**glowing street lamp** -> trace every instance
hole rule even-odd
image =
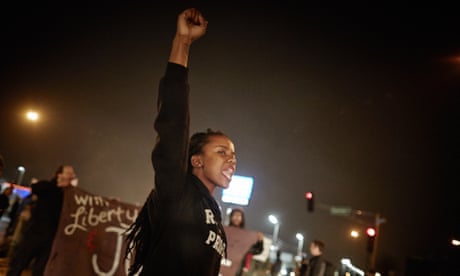
[[[24,176],[26,170],[25,167],[21,166],[18,166],[17,169],[17,174],[15,184],[20,185],[21,185],[23,180]]]
[[[350,236],[353,238],[358,238],[359,236],[359,232],[357,230],[353,230],[350,232]]]
[[[276,249],[277,247],[278,241],[279,227],[280,223],[276,216],[275,216],[271,214],[271,215],[268,216],[269,221],[274,225],[273,240],[273,249]]]
[[[38,121],[40,117],[38,112],[34,111],[28,111],[26,114],[26,116],[27,120],[32,121]]]
[[[276,216],[272,215],[268,215],[270,216],[268,217],[270,222],[273,224],[279,224],[279,222]]]

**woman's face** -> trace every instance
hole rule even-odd
[[[241,212],[237,211],[234,211],[230,219],[230,225],[237,227],[240,227],[243,221],[243,216]]]
[[[193,174],[197,176],[213,194],[215,187],[228,188],[229,184],[236,169],[236,159],[234,146],[231,140],[225,136],[210,136],[208,143],[204,145],[201,153],[193,156],[191,161],[193,168]]]

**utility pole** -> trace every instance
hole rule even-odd
[[[369,266],[370,270],[375,270],[375,266],[377,251],[378,242],[380,234],[380,224],[386,222],[386,219],[381,216],[380,213],[376,213],[375,216],[375,224],[376,234],[373,247],[373,250],[370,257],[370,261]]]

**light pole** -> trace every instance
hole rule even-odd
[[[298,242],[297,256],[298,256],[300,260],[301,258],[303,249],[304,237],[301,233],[297,233],[296,236],[296,238]]]
[[[375,216],[375,238],[373,246],[373,250],[370,257],[370,269],[373,270],[375,269],[375,266],[377,251],[378,240],[380,235],[380,224],[381,224],[386,222],[386,219],[382,217],[380,213],[376,213]]]
[[[23,166],[19,166],[17,169],[16,181],[15,181],[16,183],[14,184],[20,185],[22,184],[23,178],[26,170],[25,169]]]
[[[276,250],[278,247],[278,241],[279,227],[280,223],[276,216],[272,215],[269,215],[268,218],[270,222],[274,225],[273,238],[273,246],[272,248]]]

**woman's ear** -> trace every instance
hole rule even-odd
[[[198,168],[203,166],[201,158],[199,155],[193,155],[191,158],[191,163],[193,167]]]

